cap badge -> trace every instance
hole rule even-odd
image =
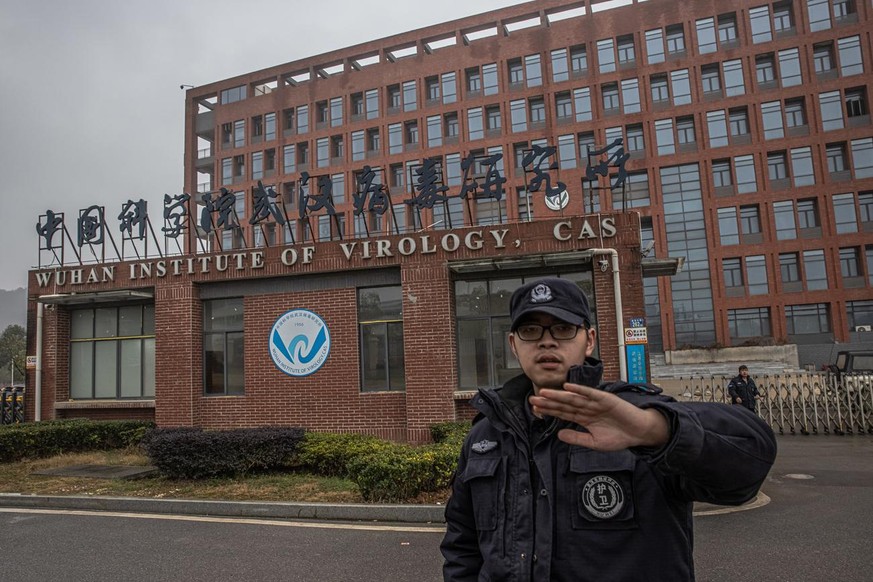
[[[531,291],[530,298],[530,303],[542,303],[551,301],[553,297],[550,287],[544,284],[539,284]]]

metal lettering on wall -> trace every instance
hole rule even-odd
[[[40,217],[35,229],[40,237],[39,268],[68,266],[64,250],[71,249],[83,273],[85,262],[109,263],[114,260],[127,261],[131,247],[136,259],[162,258],[166,255],[199,254],[222,252],[227,244],[241,250],[278,245],[297,245],[295,234],[298,224],[306,241],[343,240],[343,228],[334,201],[334,179],[329,175],[312,176],[305,171],[300,173],[294,196],[280,196],[273,187],[259,181],[249,194],[254,241],[248,241],[240,224],[240,214],[247,207],[241,193],[222,188],[215,192],[203,192],[196,198],[187,193],[173,196],[164,194],[163,209],[164,252],[152,229],[146,202],[129,200],[122,205],[117,217],[122,243],[120,251],[108,226],[106,208],[95,205],[79,210],[74,241],[64,223],[64,214],[48,210]],[[366,166],[355,172],[354,215],[363,219],[355,222],[356,233],[371,237],[370,224],[376,224],[374,235],[386,233],[380,222],[383,215],[390,214],[390,229],[397,236],[411,228],[421,230],[422,210],[434,211],[435,225],[447,230],[466,225],[452,224],[452,201],[461,201],[466,210],[468,226],[474,224],[474,207],[488,201],[498,202],[493,208],[496,223],[503,224],[504,177],[502,171],[503,153],[474,156],[471,152],[452,170],[454,178],[445,179],[443,158],[426,158],[418,165],[408,165],[410,190],[401,203],[413,214],[414,226],[400,225],[388,186],[382,183],[382,170]],[[533,145],[518,161],[525,171],[527,193],[542,191],[548,208],[563,213],[569,201],[567,187],[554,173],[560,172],[555,146]],[[387,256],[391,253],[384,240],[353,241],[347,256],[359,251],[363,258]],[[153,274],[182,273],[177,264],[202,264],[203,256],[185,259],[169,259],[154,262]],[[393,251],[402,255],[428,251],[430,238],[405,237]],[[609,163],[616,162],[619,168],[619,180],[623,182],[626,154],[621,150],[604,163],[586,169],[586,175],[604,174]],[[594,230],[590,226],[575,234],[555,233],[557,240],[594,238]],[[293,264],[303,255],[312,256],[312,250],[290,248],[281,254]],[[332,226],[328,228],[320,221],[317,229],[311,226],[310,217],[324,215]],[[604,223],[600,236],[614,236],[614,227]],[[297,219],[291,219],[285,205],[296,203]],[[445,249],[457,248],[450,236],[438,246]],[[99,273],[115,272],[105,266]],[[187,249],[179,240],[187,236]],[[150,240],[156,253],[149,251]],[[408,212],[401,219],[409,222]],[[83,276],[84,282],[91,280],[91,276]],[[139,279],[139,272],[130,275]]]

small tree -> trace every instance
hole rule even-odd
[[[15,369],[15,376],[22,379],[24,378],[24,366],[26,354],[26,331],[21,325],[13,324],[6,327],[0,336],[0,378],[0,384],[5,383],[7,379],[12,380],[13,375],[12,369],[13,365]]]

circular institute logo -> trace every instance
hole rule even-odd
[[[271,358],[276,366],[286,374],[297,377],[310,375],[322,367],[329,355],[331,342],[330,333],[323,319],[313,312],[303,309],[295,309],[287,312],[278,318],[270,331],[269,346]]]

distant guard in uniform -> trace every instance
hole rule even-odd
[[[740,365],[738,371],[738,375],[732,379],[728,385],[728,390],[732,404],[741,405],[756,413],[757,404],[757,400],[760,396],[758,389],[754,381],[749,375],[748,367],[745,365]]]
[[[551,582],[619,581],[676,582],[694,580],[692,518],[693,501],[736,506],[754,498],[774,461],[777,447],[772,431],[760,418],[721,403],[679,403],[652,384],[601,383],[602,363],[592,357],[596,339],[586,296],[573,281],[548,277],[518,287],[510,301],[511,323],[509,343],[524,372],[497,389],[481,389],[471,402],[480,411],[461,453],[446,511],[447,532],[441,545],[446,582],[502,581]]]

